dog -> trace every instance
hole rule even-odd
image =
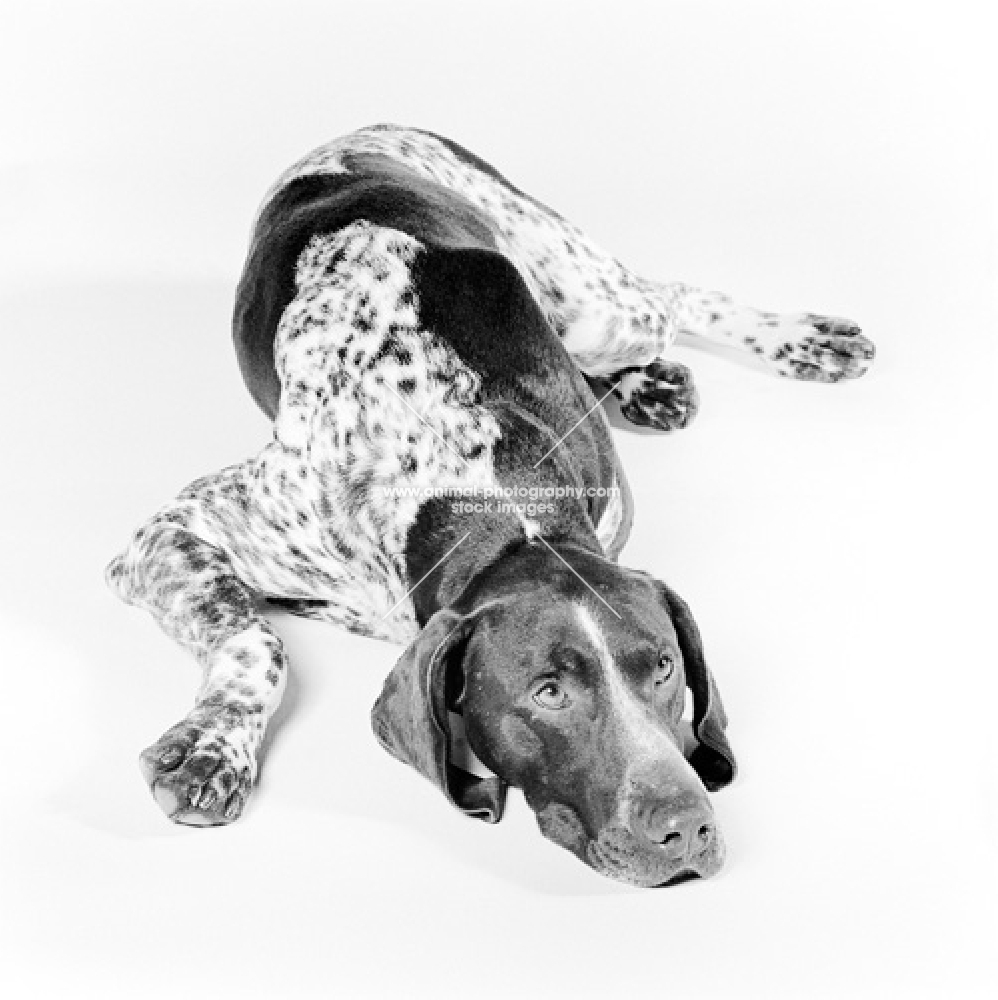
[[[447,138],[414,128],[378,124],[323,145],[280,176],[259,209],[236,298],[232,331],[241,371],[255,401],[273,422],[273,438],[256,456],[193,482],[142,526],[106,572],[119,597],[150,612],[163,629],[202,663],[204,677],[191,712],[140,755],[141,768],[158,804],[176,823],[220,825],[237,819],[257,777],[260,741],[284,690],[288,667],[282,643],[262,612],[273,606],[407,646],[372,710],[373,729],[385,749],[429,778],[461,811],[489,822],[501,819],[509,786],[521,788],[543,834],[603,874],[637,886],[659,886],[719,871],[725,847],[707,794],[732,782],[736,769],[724,710],[693,615],[670,585],[616,562],[632,524],[632,501],[601,402],[613,394],[626,420],[667,432],[685,427],[695,414],[699,399],[689,370],[663,357],[679,335],[740,350],[781,376],[828,382],[860,376],[873,358],[874,347],[851,321],[810,314],[781,315],[739,306],[725,295],[635,276],[564,218],[512,185],[490,165]],[[687,687],[692,694],[692,721],[682,721]]]

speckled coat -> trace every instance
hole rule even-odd
[[[273,437],[255,457],[193,482],[142,526],[107,570],[109,583],[124,600],[150,611],[165,631],[197,656],[205,672],[194,710],[143,754],[143,768],[159,802],[174,820],[197,824],[225,823],[239,815],[254,779],[264,726],[280,699],[286,679],[286,655],[261,610],[267,601],[369,635],[404,643],[515,537],[574,537],[616,559],[631,523],[630,497],[597,396],[614,392],[628,420],[666,430],[686,426],[698,401],[688,370],[662,357],[680,334],[739,348],[782,375],[829,381],[862,373],[873,349],[850,322],[805,314],[783,316],[736,306],[727,296],[636,277],[571,224],[509,183],[490,166],[449,140],[415,129],[376,125],[325,145],[288,170],[268,193],[258,216],[237,298],[233,329],[240,364],[253,397],[273,421]],[[575,493],[537,516],[509,508],[482,516],[458,516],[440,492],[556,488]]]

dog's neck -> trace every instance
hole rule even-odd
[[[489,512],[457,513],[442,508],[451,504],[450,500],[434,500],[425,506],[417,522],[425,517],[436,522],[427,533],[419,532],[419,542],[409,547],[408,558],[411,579],[418,584],[412,593],[417,619],[422,626],[440,608],[452,606],[463,596],[486,581],[505,576],[505,565],[523,560],[526,548],[557,562],[559,548],[567,544],[600,553],[600,547],[594,531],[588,527],[584,515],[545,522],[522,514],[494,510]],[[528,586],[536,580],[513,573],[512,580],[519,586]],[[417,537],[414,529],[409,538]]]
[[[586,498],[578,493],[586,484],[579,479],[577,463],[568,447],[551,447],[559,442],[536,439],[536,423],[526,414],[504,414],[504,446],[495,450],[496,483],[502,495],[451,496],[431,499],[422,506],[409,534],[406,555],[409,578],[416,586],[411,594],[420,626],[440,608],[454,605],[458,598],[485,578],[502,575],[502,563],[521,558],[525,547],[542,551],[557,562],[559,546],[567,544],[601,554],[602,550],[588,512]],[[524,452],[537,452],[534,462],[524,460]]]

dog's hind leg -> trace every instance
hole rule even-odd
[[[809,313],[791,314],[772,313],[737,305],[728,296],[674,284],[668,299],[680,343],[713,345],[727,351],[741,353],[777,375],[810,381],[831,382],[858,377],[866,372],[875,354],[874,346],[854,322]],[[688,367],[658,357],[646,365],[629,367],[602,375],[593,390],[600,396],[609,388],[621,404],[621,414],[632,423],[668,431],[686,427],[696,414],[699,399]]]
[[[873,343],[861,333],[859,326],[850,320],[809,313],[780,314],[739,305],[726,295],[674,284],[672,299],[681,341],[719,346],[747,355],[775,374],[807,381],[832,382],[859,377],[867,371],[876,353]]]
[[[456,143],[434,133],[388,125],[358,131],[314,152],[289,171],[282,184],[305,174],[373,168],[372,156],[395,162],[400,168],[454,191],[485,214],[494,232],[495,246],[515,262],[553,329],[584,376],[619,384],[623,415],[637,423],[671,429],[686,425],[695,410],[695,395],[687,369],[662,360],[678,336],[729,347],[760,360],[776,374],[814,381],[835,381],[863,374],[873,356],[873,346],[852,322],[809,314],[778,315],[736,305],[729,297],[678,283],[652,281],[635,274],[567,219],[514,186],[494,168]]]

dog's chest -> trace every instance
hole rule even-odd
[[[370,615],[386,615],[405,634],[413,627],[404,557],[407,533],[423,500],[441,490],[493,487],[493,449],[500,432],[494,417],[479,403],[481,381],[446,344],[418,324],[418,295],[411,272],[420,244],[403,233],[358,222],[335,234],[314,237],[299,258],[296,273],[297,295],[283,314],[275,340],[275,362],[282,389],[272,445],[258,458],[262,475],[279,486],[269,492],[275,507],[292,508],[279,517],[294,537],[294,547],[335,578],[348,573],[360,604],[370,605]]]

